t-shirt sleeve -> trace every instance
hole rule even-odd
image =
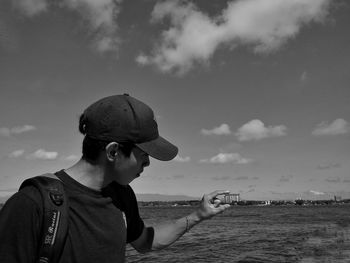
[[[129,201],[127,202],[125,212],[127,220],[127,243],[133,242],[134,241],[138,238],[139,238],[142,233],[144,227],[144,223],[139,214],[139,211],[136,197],[134,192],[130,186],[128,186],[128,191]]]
[[[127,243],[132,242],[139,238],[142,233],[144,227],[144,223],[139,214],[139,211],[136,196],[134,192],[130,186],[122,186],[115,182],[113,182],[105,188],[103,190],[104,195],[111,197],[115,206],[125,213],[127,225]]]
[[[40,234],[41,218],[41,213],[40,206],[31,198],[26,193],[36,191],[35,189],[24,189],[13,195],[4,205],[0,212],[0,262],[13,263],[36,262],[37,258],[38,245],[38,240]],[[36,195],[40,195],[37,191]]]

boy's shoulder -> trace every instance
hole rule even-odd
[[[63,182],[54,174],[49,173],[29,178],[22,182],[21,187],[20,185],[19,191],[23,191],[23,193],[31,197],[32,195],[39,196],[43,199],[49,197],[54,204],[60,206],[64,200],[64,196],[65,192]]]
[[[36,198],[41,199],[41,206],[44,211],[44,216],[42,224],[42,229],[43,233],[39,256],[40,262],[57,262],[62,252],[68,231],[68,198],[66,197],[63,182],[53,174],[44,174],[44,175],[33,177],[26,180],[21,184],[19,192],[30,195],[36,192]]]

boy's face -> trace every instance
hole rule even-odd
[[[120,153],[118,160],[115,164],[115,181],[122,185],[127,185],[131,183],[134,179],[138,178],[143,171],[145,167],[149,166],[150,162],[148,154],[144,152],[140,149],[138,147],[134,146],[129,157],[126,156]]]

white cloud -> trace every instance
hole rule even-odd
[[[225,176],[216,176],[212,178],[212,180],[221,181],[226,181],[232,179],[232,177],[227,175]]]
[[[117,34],[118,26],[116,22],[116,18],[120,11],[120,5],[123,0],[63,0],[57,5],[63,8],[67,8],[80,14],[82,18],[86,20],[91,31],[94,35],[93,47],[100,52],[117,51],[120,43],[119,35]],[[47,11],[52,3],[50,0],[12,0],[13,4],[26,15],[30,17]]]
[[[6,18],[3,17],[3,12],[0,11],[0,17],[1,15],[0,24],[0,49],[4,49],[5,51],[12,52],[18,50],[19,44],[18,46],[19,41],[19,37],[14,28],[14,25],[8,22]]]
[[[255,119],[245,124],[241,127],[240,127],[236,133],[236,135],[239,141],[261,140],[262,139],[272,137],[278,137],[286,135],[286,130],[287,130],[286,126],[282,125],[274,126],[268,126],[266,127],[264,123],[262,121]]]
[[[282,177],[278,180],[281,182],[289,182],[293,177],[293,175],[291,175],[283,176],[285,175],[281,176]]]
[[[23,13],[25,15],[30,17],[46,11],[48,7],[48,5],[47,0],[12,0],[13,6]]]
[[[325,181],[332,183],[341,183],[341,179],[338,177],[328,177],[330,178],[326,178]]]
[[[214,128],[209,130],[205,129],[203,129],[201,130],[201,134],[206,135],[230,135],[231,133],[230,128],[228,124],[222,124],[218,127],[214,127]]]
[[[317,191],[312,190],[308,191],[312,194],[317,195],[325,195],[325,193]]]
[[[342,164],[338,163],[330,162],[332,163],[327,163],[319,164],[317,167],[317,169],[322,170],[327,170],[335,168],[339,168],[341,165]]]
[[[0,128],[0,135],[5,136],[10,136],[11,134],[11,132],[9,128],[2,127],[4,128]]]
[[[200,163],[205,163],[222,164],[229,163],[242,164],[246,164],[251,162],[253,160],[244,158],[238,153],[219,153],[219,154],[209,159],[204,159],[200,160]]]
[[[72,10],[79,12],[82,17],[88,21],[92,30],[95,34],[95,41],[94,45],[97,51],[104,52],[109,51],[113,51],[117,50],[120,42],[117,32],[118,26],[115,20],[120,11],[120,4],[123,0],[65,0],[64,2],[65,6]]]
[[[301,74],[300,79],[301,80],[299,81],[304,82],[308,80],[308,75],[307,71],[305,71]]]
[[[68,156],[62,157],[62,160],[67,161],[75,161],[79,159],[80,157],[76,155],[72,155],[74,154]]]
[[[255,53],[268,53],[276,51],[290,39],[295,37],[303,26],[312,22],[322,22],[328,13],[331,0],[290,0],[286,1],[276,0],[245,0],[231,1],[221,13],[215,17],[211,17],[202,11],[194,4],[188,1],[170,0],[166,1],[159,1],[155,6],[152,13],[152,23],[161,22],[166,18],[170,18],[170,27],[162,32],[159,42],[150,55],[141,55],[136,60],[143,65],[148,64],[154,65],[164,72],[175,71],[180,74],[186,73],[197,63],[207,63],[219,47],[225,45],[230,46],[231,50],[240,45],[251,47]]]
[[[177,162],[189,162],[191,160],[190,157],[186,156],[188,157],[180,157],[178,154],[173,160]]]
[[[239,176],[234,179],[236,180],[247,180],[250,178],[247,176]]]
[[[349,124],[346,120],[339,118],[330,123],[326,122],[322,122],[319,124],[317,126],[312,132],[312,134],[316,136],[331,135],[336,135],[345,134],[349,132],[350,128]]]
[[[171,178],[171,179],[175,179],[176,180],[185,178],[185,175],[181,174],[175,174],[177,175],[173,175]]]
[[[31,125],[25,125],[21,126],[18,126],[10,128],[4,127],[0,128],[0,135],[5,136],[9,136],[17,134],[19,134],[31,131],[36,130],[36,127]]]
[[[30,131],[36,130],[36,127],[35,127],[31,125],[25,125],[21,126],[13,127],[11,130],[12,133],[17,134],[18,134]]]
[[[58,154],[57,152],[50,152],[43,149],[39,149],[26,157],[28,158],[26,159],[34,160],[38,159],[39,160],[53,160],[57,158]]]
[[[143,55],[145,54],[141,54],[137,56],[135,60],[138,64],[142,66],[146,65],[150,63],[150,61],[148,57],[149,56]]]
[[[9,157],[12,158],[17,158],[23,155],[24,154],[24,150],[22,149],[18,150],[16,150],[9,154]]]

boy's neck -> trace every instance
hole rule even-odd
[[[83,159],[80,159],[79,161],[72,166],[66,169],[65,170],[66,173],[75,180],[81,184],[89,188],[99,191],[104,187],[105,179],[105,172],[103,166],[98,165],[94,165],[90,163]]]

